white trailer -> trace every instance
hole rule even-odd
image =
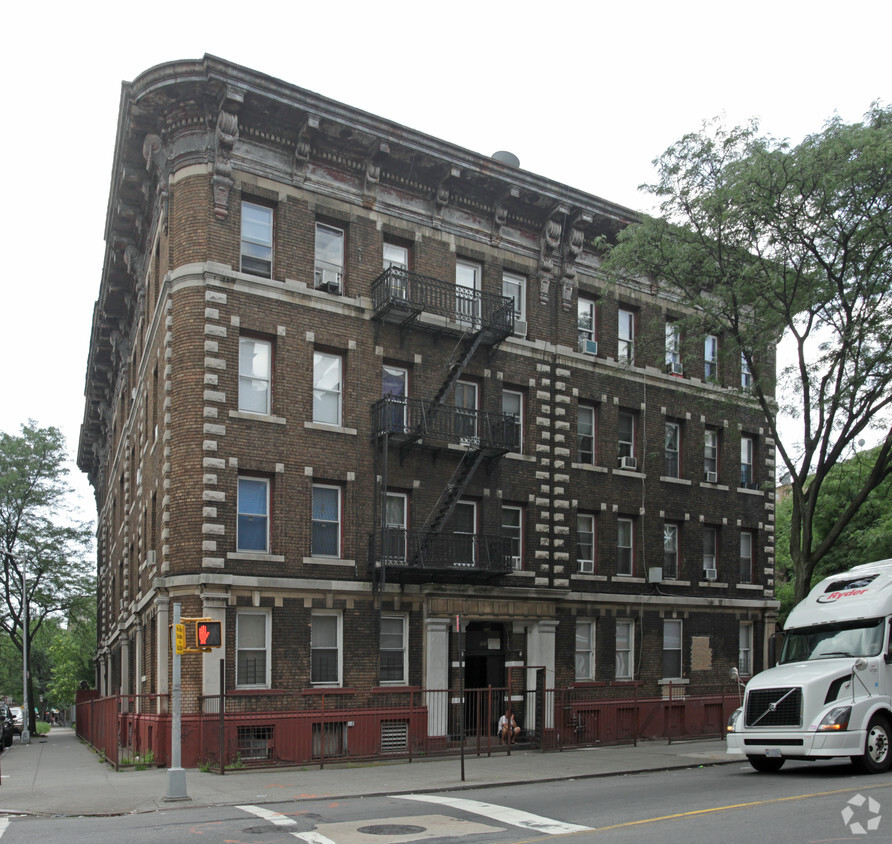
[[[730,716],[727,728],[727,753],[746,757],[757,771],[778,771],[787,759],[809,760],[848,756],[857,767],[868,773],[885,772],[892,764],[892,565],[892,558],[860,566],[821,581],[791,613],[785,625],[784,639],[778,663],[748,681],[742,706]]]

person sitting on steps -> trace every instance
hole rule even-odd
[[[500,717],[498,725],[498,731],[500,740],[502,744],[512,744],[516,741],[521,729],[517,724],[511,709],[510,705],[506,710],[505,714]]]

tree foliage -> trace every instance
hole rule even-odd
[[[72,609],[95,594],[95,576],[86,555],[91,546],[90,525],[76,520],[71,506],[72,492],[67,480],[68,470],[64,438],[56,427],[40,428],[30,422],[22,426],[19,436],[0,433],[0,539],[2,591],[0,609],[0,627],[21,655],[24,646],[25,604],[22,591],[22,573],[26,570],[29,639],[33,640],[47,619],[69,615]]]
[[[860,124],[844,125],[837,117],[796,146],[759,135],[756,123],[728,130],[716,122],[680,140],[656,160],[659,182],[644,187],[659,198],[662,217],[648,217],[624,231],[606,259],[607,272],[659,280],[689,316],[681,322],[689,340],[711,333],[722,336],[725,356],[744,356],[753,376],[752,399],[760,404],[780,462],[791,482],[789,557],[795,573],[796,600],[807,594],[816,566],[829,552],[872,493],[892,471],[892,186],[892,109],[875,105]],[[833,512],[818,508],[830,471],[866,437],[879,438],[881,445]],[[799,431],[792,437],[781,423],[784,417],[795,418]],[[771,364],[775,357],[764,352],[782,340],[777,371]]]

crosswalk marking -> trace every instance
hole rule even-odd
[[[294,819],[280,813],[266,809],[262,807],[251,805],[242,805],[236,807],[249,813],[253,814],[278,826],[292,826],[297,823]]]
[[[0,837],[1,839],[9,823],[9,819],[4,817],[5,818],[0,818]]]
[[[406,799],[443,805],[474,814],[480,815],[500,822],[550,835],[589,831],[590,827],[566,823],[519,810],[479,801],[429,794],[431,795],[396,795],[400,799]]]

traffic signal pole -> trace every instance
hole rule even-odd
[[[179,647],[171,647],[172,657],[171,722],[171,765],[168,771],[167,790],[164,801],[181,801],[190,800],[187,794],[185,771],[181,765],[182,722],[181,713],[181,656]],[[173,603],[173,630],[178,630],[177,626],[181,623],[181,603]]]

